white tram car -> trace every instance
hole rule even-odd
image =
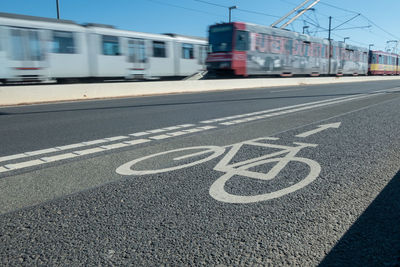
[[[152,79],[161,77],[188,76],[204,70],[207,53],[207,40],[202,38],[183,36],[171,34],[150,34],[116,29],[112,26],[97,24],[80,25],[72,21],[4,13],[0,13],[0,82],[57,80],[59,81],[85,79]]]

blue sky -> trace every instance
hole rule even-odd
[[[94,22],[114,25],[122,29],[156,33],[164,33],[168,32],[207,37],[207,25],[228,20],[228,7],[236,5],[238,9],[232,11],[232,17],[234,21],[250,22],[263,25],[269,25],[299,4],[304,0],[180,0],[59,0],[61,17],[81,23]],[[387,44],[387,41],[395,40],[400,38],[400,0],[367,1],[363,0],[322,0],[315,6],[315,10],[307,13],[307,17],[303,17],[287,28],[289,29],[302,32],[304,24],[309,26],[309,34],[327,38],[328,17],[333,16],[332,26],[333,28],[350,19],[360,13],[362,14],[334,31],[332,37],[339,41],[346,37],[351,37],[345,42],[366,47],[370,44],[374,44],[376,49],[386,49],[394,46],[394,42]],[[3,0],[0,6],[0,12],[5,12],[47,17],[56,17],[56,0]],[[342,28],[354,28],[346,30]]]

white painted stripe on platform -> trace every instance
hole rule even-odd
[[[5,165],[5,167],[11,170],[14,170],[28,167],[40,165],[45,163],[44,161],[37,159],[36,160],[32,160],[24,162],[12,164]]]
[[[55,152],[59,151],[59,149],[55,148],[50,148],[46,149],[40,150],[28,152],[23,153],[26,154],[28,156],[32,156],[44,154]]]
[[[0,162],[12,160],[26,157],[28,156],[23,153],[20,154],[16,154],[7,156],[0,157]]]
[[[77,154],[69,153],[64,153],[66,154],[55,155],[57,156],[45,157],[41,158],[41,160],[47,162],[51,162],[58,161],[71,158],[78,157],[78,155]]]
[[[100,147],[95,147],[97,148],[93,148],[82,150],[72,152],[80,156],[85,155],[96,153],[103,151],[104,151],[106,150]]]
[[[150,139],[159,140],[170,138],[172,137],[172,136],[164,134],[160,135],[154,136],[153,137],[149,137]]]

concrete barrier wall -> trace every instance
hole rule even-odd
[[[129,82],[117,83],[77,84],[60,85],[56,84],[31,85],[19,86],[0,86],[0,106],[13,105],[28,104],[48,102],[82,100],[104,98],[126,97],[164,94],[198,92],[252,88],[261,88],[281,86],[291,86],[358,82],[389,80],[400,80],[400,77],[394,76],[368,76],[366,77],[354,77],[290,78],[270,78],[248,79],[204,80],[186,81]]]

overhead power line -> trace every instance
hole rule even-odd
[[[244,9],[237,7],[235,10],[243,12],[255,14],[265,16],[277,18],[281,18],[278,16],[269,14],[261,12],[250,10]],[[230,7],[228,6],[226,6],[202,0],[192,0],[194,1],[202,3],[219,7],[227,9]]]
[[[156,3],[162,5],[169,6],[186,10],[195,12],[202,13],[219,17],[221,16],[220,14],[216,14],[208,12],[201,10],[190,8],[173,4],[167,3],[162,1],[152,0],[147,0],[147,1]]]

